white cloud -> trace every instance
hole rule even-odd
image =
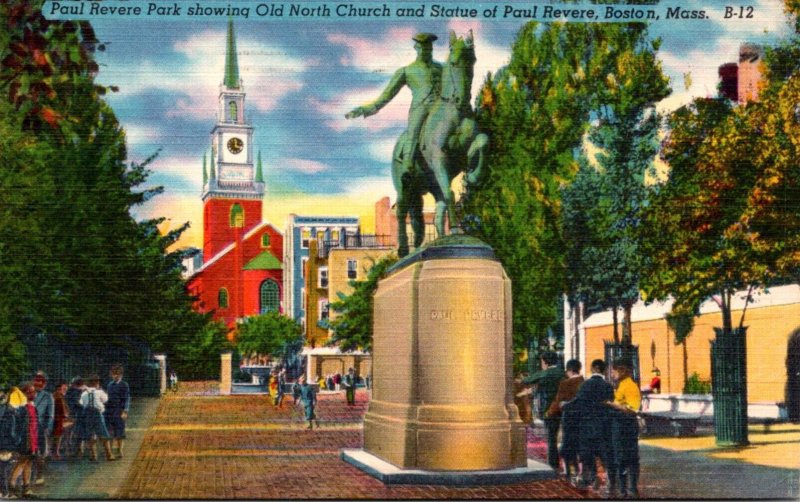
[[[205,30],[173,44],[174,52],[183,56],[184,62],[171,65],[146,61],[136,66],[115,65],[113,70],[103,70],[103,80],[113,83],[124,82],[120,87],[119,96],[135,95],[147,90],[156,90],[184,93],[186,97],[178,100],[167,116],[188,116],[206,119],[216,112],[216,99],[224,73],[226,36],[223,31]],[[316,62],[293,57],[279,47],[268,45],[248,37],[237,36],[237,51],[240,74],[249,103],[257,109],[263,111],[273,110],[284,96],[303,87],[302,74]]]
[[[284,159],[280,159],[275,162],[275,165],[282,169],[299,172],[307,174],[314,174],[329,170],[330,166],[321,162],[311,160],[294,158],[286,158]]]

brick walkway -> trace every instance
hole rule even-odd
[[[582,498],[586,495],[560,480],[541,481],[501,486],[466,487],[414,486],[387,486],[339,459],[339,449],[360,447],[362,443],[361,421],[367,407],[367,392],[358,390],[356,407],[346,407],[343,393],[319,395],[318,411],[320,428],[308,432],[299,408],[292,407],[290,396],[281,409],[268,405],[266,397],[257,395],[211,396],[213,389],[183,384],[180,393],[163,398],[151,428],[147,431],[140,450],[122,487],[116,495],[120,498],[180,499],[184,498],[281,499],[303,498],[318,499],[424,499],[439,498],[462,499],[529,499]],[[538,438],[529,434],[529,457],[543,459],[545,447]]]

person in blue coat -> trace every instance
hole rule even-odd
[[[123,380],[123,366],[120,364],[114,364],[110,371],[111,380],[107,387],[108,400],[105,406],[104,417],[108,431],[111,435],[113,444],[115,442],[118,453],[118,457],[123,457],[123,452],[126,427],[130,404],[130,392],[128,383]]]
[[[299,378],[300,386],[300,397],[303,403],[305,414],[305,418],[308,422],[308,429],[313,429],[312,422],[316,422],[317,428],[319,425],[315,415],[316,397],[314,387],[308,384],[304,375]]]

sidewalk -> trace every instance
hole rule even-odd
[[[113,462],[106,462],[102,453],[102,445],[98,443],[98,463],[92,463],[85,459],[81,460],[70,459],[59,461],[49,461],[45,474],[45,484],[34,488],[37,498],[56,499],[101,499],[116,498],[139,451],[142,441],[156,414],[160,402],[159,398],[140,398],[134,397],[131,404],[130,417],[126,428],[125,457]]]
[[[712,430],[700,431],[699,436],[679,438],[641,438],[640,443],[641,471],[641,493],[650,498],[783,499],[796,500],[800,495],[800,425],[786,424],[772,427],[772,432],[764,433],[762,426],[751,426],[749,434],[750,446],[723,448],[716,446]]]
[[[294,407],[289,396],[282,408],[273,407],[263,395],[218,396],[214,385],[182,383],[180,391],[160,399],[135,400],[125,460],[117,462],[53,462],[47,474],[47,483],[37,491],[46,498],[199,499],[557,499],[601,498],[597,492],[577,490],[561,479],[504,485],[472,487],[452,487],[425,485],[386,485],[339,459],[340,449],[362,447],[362,420],[368,404],[368,393],[360,388],[356,395],[356,406],[347,406],[342,392],[321,393],[317,407],[320,427],[307,431],[300,407]],[[751,429],[751,445],[743,448],[716,449],[712,435],[684,438],[641,438],[641,463],[640,494],[647,499],[796,499],[800,493],[800,425],[775,426],[768,435]],[[528,430],[528,456],[542,461],[547,454],[541,425]]]
[[[339,456],[341,448],[360,448],[363,442],[362,421],[367,405],[367,392],[361,388],[356,392],[356,406],[347,407],[343,393],[324,393],[318,396],[319,429],[307,430],[300,407],[294,407],[289,397],[281,409],[270,405],[265,397],[249,395],[213,396],[206,391],[192,392],[190,387],[183,384],[180,392],[163,399],[153,426],[147,433],[140,452],[118,497],[133,499],[344,499],[573,499],[587,496],[560,479],[498,486],[454,487],[423,485],[388,486],[341,460]]]

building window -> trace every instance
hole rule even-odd
[[[307,302],[306,296],[306,292],[305,288],[301,288],[301,310],[305,311],[306,309],[306,300]]]
[[[234,122],[236,122],[238,117],[238,113],[237,106],[235,101],[230,101],[229,104],[228,108],[229,114],[229,121]]]
[[[308,259],[308,257],[302,257],[301,260],[301,278],[305,280],[306,274],[306,270]]]
[[[261,247],[266,248],[270,246],[270,234],[268,233],[264,233],[261,237]]]
[[[236,228],[240,228],[244,226],[244,210],[237,202],[231,206],[230,213],[230,227]]]
[[[356,279],[358,274],[357,273],[357,263],[358,263],[356,259],[347,259],[347,275],[348,279]]]
[[[325,240],[325,231],[323,230],[318,230],[316,233],[316,237],[319,244],[322,244]]]
[[[339,242],[339,239],[340,233],[338,229],[335,229],[331,231],[331,240],[337,243]]]
[[[318,271],[318,287],[324,289],[328,288],[328,267],[320,267]]]
[[[278,284],[274,280],[268,279],[263,281],[260,287],[260,313],[275,312],[279,311],[279,305],[280,297]]]
[[[229,301],[228,292],[226,288],[221,288],[218,293],[218,305],[220,309],[227,308],[229,307]]]
[[[319,301],[319,320],[325,320],[329,319],[329,303],[327,299],[323,299]]]
[[[301,231],[301,247],[305,249],[309,248],[309,241],[311,237],[311,230],[307,228],[302,228]]]

